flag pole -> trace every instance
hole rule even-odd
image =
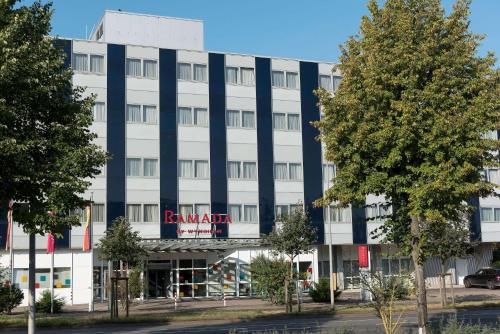
[[[13,242],[13,200],[9,200],[8,217],[8,222],[9,240],[7,241],[9,245],[10,259],[10,280],[10,285],[11,287],[14,283],[14,263]]]
[[[51,314],[55,313],[54,312],[54,254],[55,248],[51,253],[51,259],[50,276],[50,280],[51,288],[50,286],[51,296]]]
[[[92,212],[93,206],[93,192],[91,192],[90,203],[90,208],[89,212],[90,216],[89,233],[90,258],[90,293],[89,308],[89,312],[93,312],[94,310],[94,263],[93,240],[93,216]]]

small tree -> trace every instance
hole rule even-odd
[[[292,210],[291,214],[283,217],[280,228],[276,228],[267,238],[271,245],[272,250],[276,254],[284,254],[290,259],[290,283],[294,282],[294,273],[293,266],[295,258],[300,254],[311,252],[312,245],[316,240],[316,229],[310,223],[310,219],[307,213],[302,209],[302,205],[298,205],[299,208]],[[287,312],[292,311],[292,299],[290,294],[287,299]],[[297,298],[298,310],[300,313],[300,303],[299,290],[297,286]]]
[[[430,256],[434,256],[438,258],[440,262],[441,271],[440,278],[440,287],[441,303],[443,307],[447,304],[446,289],[446,260],[462,257],[466,255],[468,250],[477,243],[470,241],[470,233],[467,222],[465,219],[461,221],[429,224],[428,228],[430,229],[428,242],[424,247],[424,252]]]
[[[381,319],[386,334],[393,334],[398,333],[402,324],[401,320],[403,312],[397,313],[395,309],[395,301],[406,299],[409,293],[408,284],[403,277],[393,276],[387,277],[377,271],[368,275],[361,275],[361,283],[370,293],[372,297],[372,305],[375,310],[377,315]]]
[[[101,251],[99,256],[101,260],[110,261],[114,271],[115,264],[119,264],[119,270],[117,272],[117,277],[123,276],[127,272],[129,268],[137,264],[147,256],[147,252],[141,242],[141,238],[138,231],[133,230],[127,218],[123,217],[117,217],[113,222],[111,227],[106,231],[104,236],[99,241],[98,247]],[[128,302],[128,296],[125,291],[127,287],[119,284],[118,288],[123,308]],[[112,305],[115,305],[117,297],[114,293],[111,293]],[[111,278],[108,287],[112,288]],[[113,317],[113,308],[111,312]]]
[[[51,297],[51,293],[50,290],[44,290],[41,295],[38,301],[36,301],[36,308],[37,312],[46,313],[51,313],[52,305]],[[55,295],[53,299],[53,313],[60,313],[65,303],[65,299],[63,297],[59,297]]]
[[[252,260],[250,267],[252,278],[252,282],[254,282],[257,291],[261,294],[263,298],[268,300],[272,303],[277,304],[282,304],[286,302],[285,297],[285,283],[289,277],[290,267],[287,261],[282,258],[273,259],[269,259],[263,255],[260,255]]]
[[[13,309],[21,304],[24,297],[22,290],[15,286],[8,284],[2,284],[0,287],[0,311],[10,315]]]

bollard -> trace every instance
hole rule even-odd
[[[173,296],[174,300],[174,308],[176,311],[177,307],[177,297],[175,293],[174,294]]]
[[[226,293],[224,291],[223,300],[223,306],[226,307],[227,305],[226,297]]]

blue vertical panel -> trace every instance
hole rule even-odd
[[[312,223],[317,229],[318,234],[317,239],[319,243],[324,243],[324,220],[322,208],[313,207],[312,202],[317,199],[323,197],[321,144],[316,139],[319,133],[310,123],[319,120],[320,116],[320,112],[317,103],[317,99],[313,92],[318,86],[318,64],[310,62],[300,62],[301,111],[302,121],[302,146],[303,152],[304,202],[306,208],[309,212]]]
[[[8,213],[8,203],[6,202],[4,203],[0,203],[0,247],[2,250],[5,249],[7,241],[7,237],[8,221],[7,217]]]
[[[211,202],[211,209],[212,213],[227,214],[227,196],[226,147],[225,100],[225,57],[223,54],[209,53],[209,111],[210,115],[209,119],[210,125],[210,170]],[[214,236],[219,238],[227,238],[228,234],[228,226],[225,224],[215,224],[211,227],[222,231]]]
[[[257,135],[258,159],[258,178],[259,200],[259,234],[268,234],[272,231],[274,223],[274,208],[275,204],[274,191],[273,166],[273,145],[272,110],[271,71],[271,62],[269,58],[262,58],[258,57],[255,59],[256,73],[256,91]]]
[[[468,204],[474,208],[474,210],[470,219],[469,226],[470,232],[470,236],[471,240],[476,241],[481,241],[481,230],[480,209],[480,201],[478,197],[476,197],[469,200]]]
[[[160,217],[164,218],[164,210],[170,210],[177,213],[178,191],[177,160],[177,122],[176,118],[177,100],[177,82],[176,67],[177,59],[176,50],[166,49],[160,49],[159,54],[159,82],[160,106],[159,105],[160,114],[160,205],[162,213]],[[176,224],[165,224],[162,218],[160,220],[160,234],[162,239],[169,238],[177,238]]]
[[[361,206],[354,206],[353,204],[352,211],[352,220],[353,242],[355,244],[367,244],[367,227],[366,212],[364,207],[360,205]]]
[[[65,55],[64,63],[63,65],[65,69],[71,67],[72,55],[72,40],[62,39],[55,39],[54,42],[54,46],[62,50]],[[71,247],[70,246],[70,242],[71,228],[65,228],[62,232],[62,237],[55,238],[55,249],[67,248]]]
[[[125,165],[126,153],[125,132],[126,131],[125,122],[125,45],[108,44],[107,49],[107,150],[111,155],[111,159],[107,162],[106,185],[107,189],[106,196],[106,221],[108,228],[116,217],[125,216],[125,196],[126,192],[125,183]]]

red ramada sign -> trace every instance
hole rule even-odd
[[[229,214],[222,214],[216,213],[210,214],[206,213],[202,215],[198,214],[189,214],[187,215],[177,214],[172,210],[164,210],[164,224],[178,224],[177,233],[179,235],[186,234],[210,234],[212,235],[217,234],[221,234],[222,230],[217,228],[216,226],[212,226],[212,224],[224,224],[233,223]],[[179,224],[197,224],[193,228],[187,227]],[[211,224],[206,228],[200,227],[199,224]]]

